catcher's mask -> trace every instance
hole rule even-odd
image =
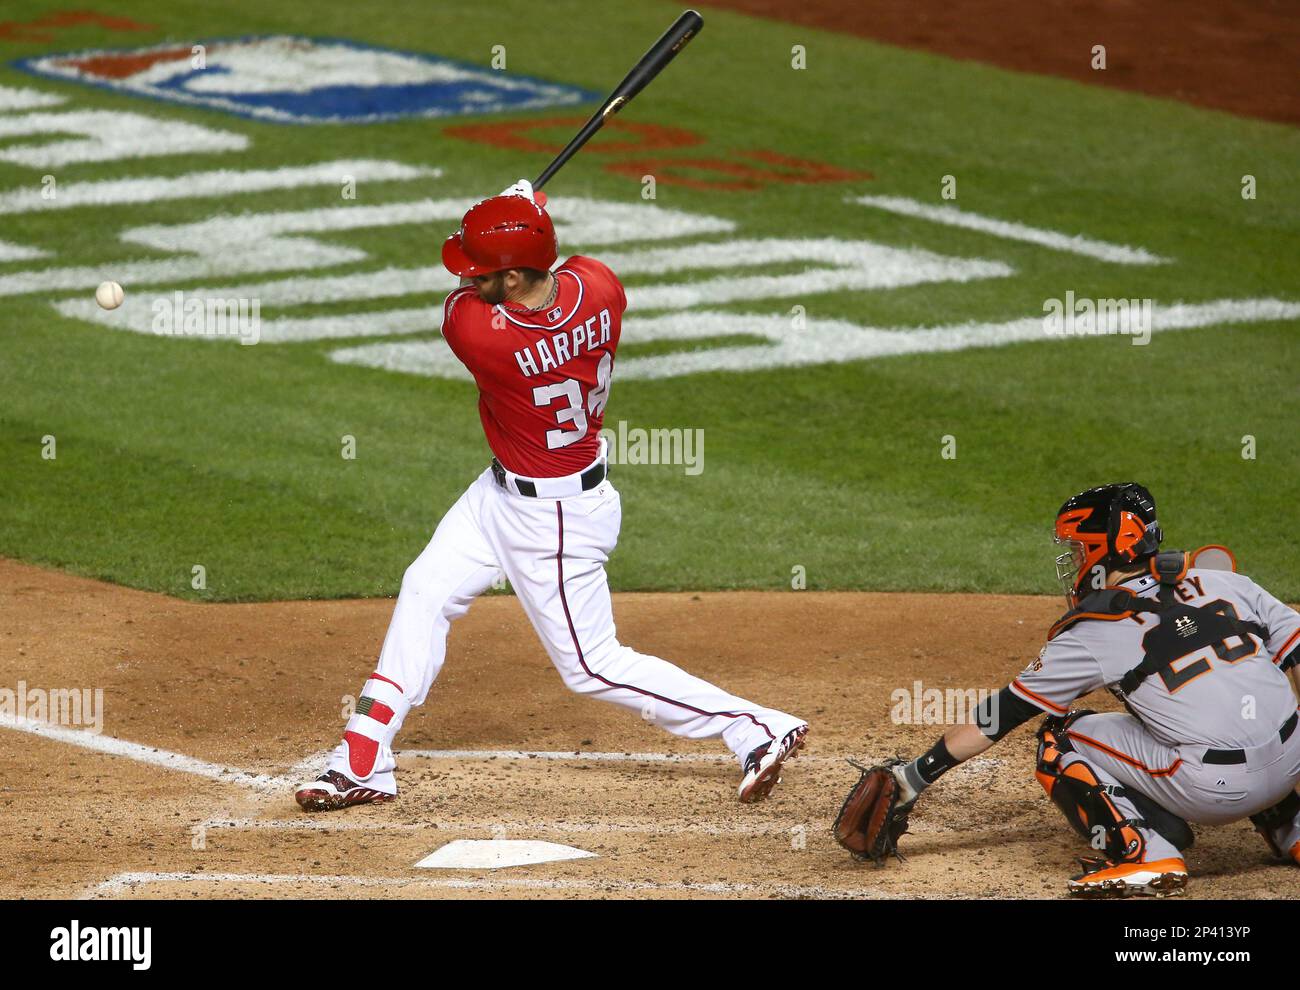
[[[1107,572],[1124,568],[1157,552],[1164,535],[1157,520],[1154,500],[1148,489],[1137,483],[1120,483],[1097,487],[1071,497],[1059,509],[1055,520],[1054,541],[1069,549],[1056,557],[1056,573],[1072,609],[1090,591],[1105,587]]]

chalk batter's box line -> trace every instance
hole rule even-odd
[[[123,757],[142,763],[251,789],[263,793],[272,793],[296,786],[319,771],[331,750],[309,754],[281,775],[259,774],[116,737],[67,728],[0,713],[0,728],[23,732],[111,756]],[[585,751],[465,750],[402,750],[398,756],[428,759],[481,760],[539,760],[587,762],[666,763],[734,763],[734,757],[725,754],[687,753],[680,754]],[[845,760],[843,756],[798,756],[798,764],[837,763]],[[1002,761],[976,758],[958,770],[969,770],[981,765],[1000,765]]]
[[[141,763],[188,774],[221,783],[237,785],[261,792],[272,792],[294,784],[288,777],[254,773],[155,747],[109,736],[0,713],[0,728],[27,733],[35,736],[111,756],[123,757]]]
[[[765,823],[728,822],[724,823],[692,822],[688,823],[620,822],[599,823],[552,821],[531,822],[505,819],[484,820],[382,821],[347,821],[336,818],[232,818],[215,816],[199,824],[198,829],[259,830],[313,832],[432,832],[449,834],[482,833],[495,837],[503,832],[516,837],[531,833],[569,834],[688,835],[735,837],[771,837],[818,836],[829,833],[832,823],[831,818]],[[910,829],[913,834],[952,835],[950,828],[924,821],[914,821]],[[1024,833],[1024,826],[1017,824],[980,827],[980,834]]]
[[[555,751],[491,750],[403,750],[395,752],[395,756],[427,759],[480,760],[542,760],[580,762],[678,763],[706,763],[739,764],[734,755],[711,753],[683,753],[679,754],[644,752]],[[811,756],[799,755],[790,762],[792,766],[808,763],[844,762],[844,756]]]
[[[703,822],[684,823],[633,821],[599,823],[585,822],[543,821],[532,822],[506,819],[482,820],[438,820],[414,822],[348,821],[315,818],[277,819],[213,817],[202,823],[198,828],[213,829],[326,832],[385,831],[421,833],[430,832],[454,834],[479,833],[495,836],[503,832],[517,836],[532,833],[571,834],[688,835],[762,837],[784,837],[830,830],[831,820],[754,823],[735,822],[718,824]]]
[[[875,888],[837,888],[776,883],[623,881],[607,879],[553,878],[426,878],[350,876],[346,875],[130,872],[118,874],[83,891],[80,900],[115,896],[158,883],[204,884],[297,885],[330,887],[329,897],[337,897],[340,883],[365,888],[414,888],[492,892],[523,891],[561,892],[702,894],[722,897],[743,894],[765,897],[836,899],[871,899],[889,896]]]

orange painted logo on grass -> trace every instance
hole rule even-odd
[[[26,22],[14,21],[0,21],[0,39],[43,42],[52,41],[65,29],[89,25],[113,31],[154,31],[156,26],[138,22],[126,17],[106,15],[91,11],[65,11],[46,15]]]
[[[637,179],[650,175],[658,182],[709,191],[754,191],[769,185],[804,184],[869,180],[875,177],[870,171],[849,169],[813,160],[796,158],[765,149],[728,152],[721,156],[680,158],[669,155],[643,156],[645,152],[674,150],[703,145],[706,138],[688,129],[611,118],[587,147],[591,154],[628,156],[624,160],[604,163],[605,171]],[[540,154],[557,154],[585,118],[565,116],[538,120],[452,126],[443,131],[447,136],[504,149]],[[617,132],[619,137],[611,140],[608,133]]]

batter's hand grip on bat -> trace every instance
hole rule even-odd
[[[686,10],[636,64],[619,85],[615,88],[599,110],[587,121],[578,133],[532,184],[534,189],[540,189],[600,128],[608,117],[618,112],[660,72],[703,27],[703,18],[696,10]]]

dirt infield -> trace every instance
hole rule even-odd
[[[1290,0],[1075,0],[893,0],[813,0],[796,4],[788,0],[708,0],[708,5],[839,32],[847,32],[893,44],[1022,71],[1054,75],[1092,84],[1111,86],[1254,117],[1293,124],[1300,123],[1300,90],[1294,77],[1300,61],[1300,32],[1297,28],[1297,6]],[[1107,58],[1104,72],[1091,67],[1093,45],[1105,45]]]
[[[291,787],[342,731],[342,696],[359,689],[387,624],[389,600],[201,606],[0,560],[0,687],[104,689],[102,735],[66,726],[40,735],[0,726],[0,897],[1057,897],[1081,849],[1033,781],[1031,731],[1023,727],[990,753],[952,772],[921,804],[905,846],[909,862],[880,870],[851,863],[827,833],[852,773],[843,756],[871,760],[927,746],[940,729],[892,722],[890,693],[899,688],[998,688],[1034,653],[1059,604],[1047,598],[789,592],[618,596],[622,637],[739,692],[803,713],[814,725],[809,746],[768,803],[743,807],[734,800],[738,769],[721,747],[678,740],[614,708],[566,692],[510,596],[483,598],[454,630],[448,664],[425,707],[412,713],[400,738],[403,790],[397,802],[308,818],[292,802]],[[1193,896],[1276,897],[1294,891],[1295,868],[1272,865],[1248,825],[1203,830],[1189,856]],[[416,862],[455,838],[541,839],[576,846],[599,858],[496,870],[416,870]]]

